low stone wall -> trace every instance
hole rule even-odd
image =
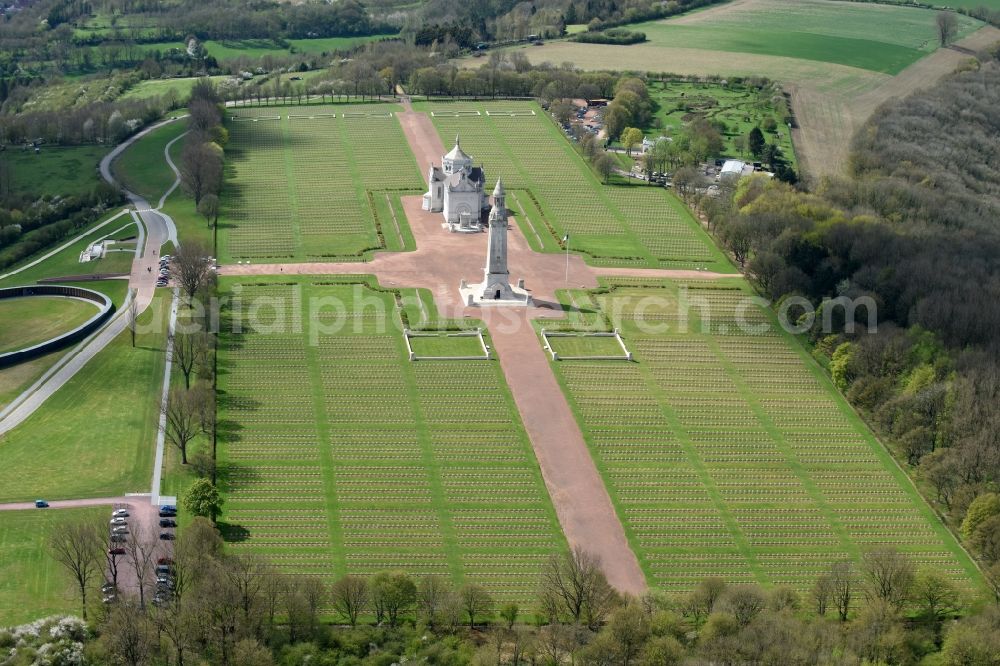
[[[33,296],[55,296],[79,298],[91,301],[98,305],[100,311],[78,327],[59,336],[33,346],[22,349],[0,354],[0,368],[7,367],[35,358],[83,340],[107,321],[115,311],[115,306],[107,296],[99,292],[79,287],[62,285],[44,285],[39,284],[0,289],[0,299]]]

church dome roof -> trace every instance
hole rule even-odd
[[[454,162],[457,161],[471,162],[472,158],[461,149],[459,136],[456,136],[455,144],[451,151],[444,156],[444,159],[449,160]]]

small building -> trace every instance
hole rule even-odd
[[[739,160],[730,159],[725,161],[719,173],[719,179],[728,178],[738,178],[752,174],[755,171],[753,165],[745,163]]]

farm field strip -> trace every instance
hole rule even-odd
[[[535,231],[557,238],[570,234],[571,248],[589,254],[591,263],[683,268],[702,267],[725,270],[725,262],[682,203],[662,188],[639,186],[606,186],[601,184],[582,160],[540,110],[534,117],[526,113],[535,110],[535,105],[505,103],[449,104],[428,103],[421,108],[429,113],[444,143],[449,146],[456,134],[461,136],[463,149],[485,166],[489,178],[503,177],[505,186],[521,200],[537,201],[546,224],[533,220]]]
[[[804,590],[835,561],[846,556],[857,559],[865,549],[891,545],[907,553],[917,565],[937,567],[968,588],[976,570],[903,475],[820,374],[755,305],[740,317],[760,331],[752,335],[736,326],[746,292],[737,287],[617,279],[610,295],[571,291],[573,302],[619,314],[611,323],[619,328],[638,361],[558,361],[552,364],[574,410],[631,541],[652,585],[671,591],[688,591],[704,576],[720,576],[731,582],[783,584]],[[687,325],[678,304],[683,297],[696,306]],[[594,324],[594,315],[587,315],[564,326]],[[639,318],[664,330],[653,332],[636,325]],[[703,305],[712,316],[699,320]]]
[[[439,574],[477,582],[490,589],[496,599],[533,600],[542,563],[566,546],[528,441],[496,361],[408,361],[392,295],[352,285],[304,284],[304,297],[334,297],[346,304],[344,331],[309,344],[307,333],[287,334],[244,333],[226,336],[221,349],[220,410],[233,432],[224,444],[226,508],[223,518],[243,536],[231,546],[263,553],[286,571],[318,576],[328,580],[346,573],[369,575],[385,569],[403,569],[412,575]],[[239,286],[244,304],[260,297],[288,298],[289,285],[230,282],[224,288]],[[292,314],[279,309],[276,318]]]
[[[420,191],[423,182],[402,132],[388,105],[320,106],[302,110],[231,108],[229,153],[227,157],[227,183],[223,197],[223,215],[220,221],[220,251],[224,260],[260,259],[309,260],[361,260],[368,251],[377,249],[404,250],[393,224],[382,210],[386,191]],[[392,165],[393,179],[386,179],[387,165]],[[378,233],[378,224],[385,225],[382,238]]]

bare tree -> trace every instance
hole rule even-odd
[[[604,183],[607,183],[614,172],[616,163],[614,158],[604,151],[600,151],[593,159],[593,163],[594,167],[602,179]]]
[[[64,566],[76,583],[81,598],[82,618],[87,621],[87,592],[95,577],[99,575],[104,559],[101,552],[102,546],[101,529],[107,529],[102,525],[97,525],[90,521],[75,521],[67,524],[60,529],[54,530],[49,544],[51,553],[55,560]]]
[[[821,574],[816,580],[810,592],[815,603],[816,613],[821,616],[825,616],[832,596],[834,592],[833,585],[833,578],[828,574]]]
[[[104,570],[108,581],[118,588],[119,571],[124,562],[124,555],[118,552],[121,547],[121,543],[112,540],[112,534],[110,529],[104,529],[105,525],[101,524],[95,529],[100,540],[101,549],[104,554]]]
[[[126,312],[127,322],[127,326],[130,332],[131,338],[131,344],[133,348],[136,346],[137,321],[139,312],[138,307],[138,303],[135,297],[136,293],[133,293],[133,297],[131,298]]]
[[[477,617],[481,617],[488,613],[492,607],[493,603],[493,599],[487,590],[478,584],[471,583],[467,583],[460,588],[458,593],[461,599],[463,608],[468,618],[470,630],[475,627],[475,621]]]
[[[136,585],[139,596],[139,608],[145,608],[145,597],[146,587],[150,582],[149,578],[155,564],[155,553],[159,543],[157,531],[153,525],[147,525],[135,524],[128,540],[125,545],[126,555],[126,561],[131,567],[136,579]]]
[[[738,585],[729,589],[724,599],[726,606],[736,619],[740,626],[746,626],[767,607],[767,599],[764,593],[754,585]]]
[[[951,43],[957,32],[957,22],[955,15],[952,11],[938,11],[936,18],[936,25],[940,46],[944,47]]]
[[[888,547],[867,551],[862,558],[862,569],[866,579],[865,592],[869,599],[880,599],[900,609],[908,598],[914,579],[914,567],[911,560],[905,555],[894,548]]]
[[[200,431],[200,408],[197,395],[190,391],[175,387],[170,390],[167,402],[162,412],[165,417],[165,439],[180,450],[182,457],[182,464],[187,464],[187,449],[188,445]]]
[[[841,621],[846,623],[853,595],[854,575],[853,566],[850,560],[843,560],[832,564],[830,571],[833,603],[837,610]]]
[[[240,553],[226,559],[224,569],[231,583],[237,592],[243,613],[243,623],[245,628],[256,634],[259,634],[260,624],[259,614],[263,601],[263,588],[267,572],[267,565],[259,556],[253,553]]]
[[[102,638],[113,661],[126,666],[139,666],[149,663],[153,653],[156,637],[151,621],[140,604],[137,608],[134,602],[126,599],[116,604],[109,611],[102,633]]]
[[[208,334],[201,332],[179,332],[174,335],[173,360],[183,373],[185,381],[185,389],[190,389],[190,379],[194,369],[202,363],[203,359],[208,352]]]
[[[178,284],[189,300],[205,286],[214,280],[214,272],[212,266],[208,260],[209,254],[208,250],[198,243],[187,242],[179,247],[171,261],[171,272]]]
[[[349,622],[352,627],[356,626],[359,614],[367,607],[369,599],[368,584],[362,577],[347,575],[334,582],[331,588],[330,596],[333,607]],[[428,623],[433,627],[432,621]]]
[[[600,558],[577,546],[570,552],[563,555],[553,555],[543,569],[541,583],[543,596],[554,601],[558,614],[567,614],[576,624],[585,619],[599,622],[607,612],[613,597],[613,593],[601,569]]]
[[[209,193],[202,196],[197,208],[199,213],[206,219],[206,223],[210,228],[218,222],[219,210],[220,210],[219,197],[213,193]]]

